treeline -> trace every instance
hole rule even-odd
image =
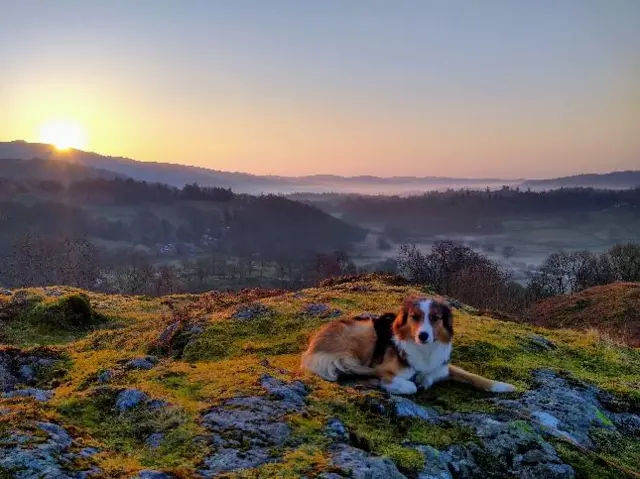
[[[514,314],[521,313],[534,302],[552,296],[576,292],[589,287],[620,281],[640,282],[640,244],[634,243],[616,245],[606,252],[598,253],[583,251],[570,253],[560,252],[551,254],[539,269],[529,274],[527,283],[523,285],[514,281],[510,273],[502,269],[497,263],[461,244],[450,241],[438,241],[433,246],[430,253],[424,254],[414,246],[402,246],[397,263],[398,271],[413,282],[430,286],[438,293],[451,297],[475,307]]]
[[[28,233],[46,237],[79,237],[128,243],[158,249],[184,250],[191,256],[195,250],[242,257],[259,254],[269,260],[293,259],[298,260],[312,252],[348,249],[352,242],[364,238],[365,231],[333,217],[314,207],[274,195],[252,196],[235,194],[228,189],[201,187],[195,184],[176,188],[167,185],[120,179],[109,180],[93,179],[72,183],[69,187],[53,182],[40,182],[16,185],[24,190],[12,190],[6,201],[0,201],[0,254],[5,253],[16,238]],[[21,193],[29,193],[24,201],[13,201]]]
[[[346,197],[338,204],[333,199],[329,207],[342,211],[344,220],[357,223],[384,224],[386,229],[385,234],[397,241],[409,241],[414,238],[437,234],[458,233],[488,234],[502,232],[502,221],[509,219],[531,219],[563,216],[569,221],[579,223],[591,212],[612,208],[625,208],[640,216],[640,188],[625,190],[600,190],[588,188],[576,188],[545,191],[524,191],[504,186],[501,190],[494,191],[452,190],[445,192],[432,192],[420,196],[400,197],[370,196]]]
[[[147,202],[163,204],[179,201],[200,201],[225,202],[233,200],[235,196],[231,189],[216,187],[203,187],[195,183],[179,188],[165,184],[116,178],[112,180],[98,179],[88,179],[70,184],[66,191],[67,195],[77,201],[95,202],[100,203],[106,202],[127,205]]]
[[[308,253],[297,258],[284,258],[270,261],[261,256],[231,257],[224,254],[206,254],[196,258],[166,263],[157,263],[154,257],[139,250],[125,250],[117,252],[102,251],[85,238],[48,238],[31,235],[26,235],[15,242],[7,255],[0,259],[0,283],[12,288],[36,286],[67,285],[106,293],[158,295],[190,292],[194,293],[212,290],[238,289],[249,287],[275,287],[293,289],[314,285],[321,280],[337,276],[356,273],[356,268],[346,252]]]
[[[628,243],[615,245],[607,251],[596,253],[588,251],[566,252],[557,252],[550,255],[536,272],[530,273],[527,287],[533,296],[537,298],[543,298],[563,294],[575,293],[590,287],[607,284],[618,281],[629,282],[640,282],[640,243]]]

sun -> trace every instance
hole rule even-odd
[[[53,120],[44,124],[40,130],[40,142],[51,144],[60,150],[66,150],[70,148],[81,149],[85,149],[88,144],[86,130],[79,123],[69,120]]]

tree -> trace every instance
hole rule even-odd
[[[525,300],[525,290],[512,281],[509,274],[501,270],[498,264],[475,252],[469,247],[450,241],[439,241],[433,244],[430,254],[425,255],[414,246],[402,245],[398,262],[399,271],[412,282],[429,285],[438,293],[450,296],[477,307],[495,309],[511,312],[521,308]]]
[[[113,270],[115,292],[122,294],[149,294],[154,276],[154,269],[147,254],[137,251],[133,251],[126,255],[124,263]]]
[[[65,285],[83,288],[91,288],[95,286],[100,273],[100,261],[98,249],[85,238],[46,238],[31,234],[28,234],[14,242],[8,263],[10,282],[17,287],[32,286]]]
[[[617,279],[621,281],[635,282],[640,281],[640,243],[628,243],[626,244],[620,244],[613,247],[608,251],[614,273]]]

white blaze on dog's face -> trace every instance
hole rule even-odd
[[[419,327],[416,329],[414,341],[419,344],[425,344],[432,343],[435,339],[434,329],[430,319],[430,313],[432,304],[431,300],[418,301],[417,308],[423,313],[417,315],[416,320],[420,321]]]
[[[404,302],[401,314],[400,314],[393,325],[394,333],[398,339],[406,341],[411,341],[419,345],[423,345],[430,344],[436,341],[443,343],[450,343],[452,338],[453,332],[451,318],[451,313],[449,307],[436,301],[420,298],[414,298],[410,297]]]

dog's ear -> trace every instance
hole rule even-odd
[[[409,316],[415,307],[416,303],[416,299],[415,296],[408,296],[403,302],[401,312],[401,320],[400,325],[404,325],[407,321]]]
[[[444,327],[448,332],[453,337],[453,320],[451,307],[447,304],[441,304],[441,317]]]

